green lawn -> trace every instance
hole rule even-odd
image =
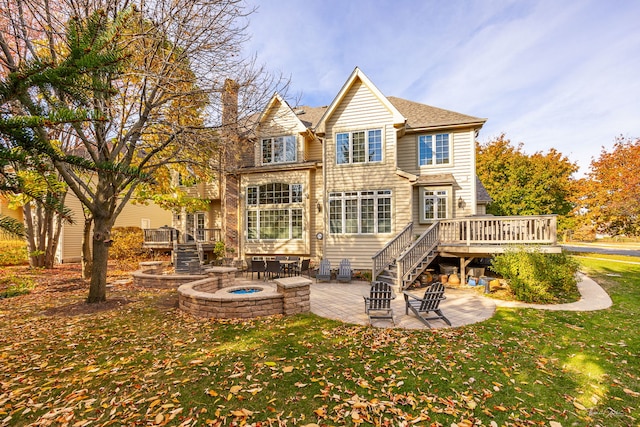
[[[493,318],[480,324],[455,329],[408,331],[347,325],[310,315],[242,321],[214,321],[191,318],[175,308],[175,292],[142,290],[116,284],[110,294],[112,303],[88,314],[82,302],[87,295],[86,286],[37,287],[31,294],[0,300],[0,425],[184,425],[317,425],[520,426],[640,426],[640,265],[579,257],[584,270],[610,293],[615,305],[610,309],[591,313],[550,312],[527,309],[499,309]],[[354,310],[362,310],[361,301],[354,301]]]

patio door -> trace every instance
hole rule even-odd
[[[206,241],[205,218],[205,212],[196,212],[195,215],[195,225],[194,234],[196,237],[196,241]]]
[[[205,225],[205,212],[198,212],[194,213],[188,213],[186,217],[186,241],[205,241],[206,234]]]

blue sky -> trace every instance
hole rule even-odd
[[[357,65],[385,95],[399,97],[487,119],[478,139],[485,142],[503,132],[515,144],[523,141],[526,153],[556,149],[580,166],[581,174],[587,171],[592,158],[599,156],[602,146],[610,150],[616,136],[640,137],[640,1],[630,0],[470,1],[400,0],[247,0],[247,4],[259,8],[249,18],[247,53],[255,53],[259,62],[290,77],[291,84],[287,99],[294,104],[315,106],[328,105]]]

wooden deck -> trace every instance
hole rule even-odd
[[[185,234],[174,228],[163,227],[156,229],[144,229],[144,236],[143,247],[148,249],[161,250],[172,250],[177,243],[214,243],[221,240],[222,236],[222,229],[196,229],[193,234]]]

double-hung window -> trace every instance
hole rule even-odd
[[[262,153],[262,164],[281,163],[286,163],[295,162],[297,158],[297,150],[296,137],[292,135],[288,136],[284,136],[262,139],[261,149]]]
[[[303,239],[303,197],[301,184],[270,183],[264,185],[248,187],[246,194],[246,202],[247,206],[246,215],[247,236],[248,240],[278,240]]]
[[[331,192],[329,198],[329,226],[331,234],[366,234],[391,233],[391,190],[386,190],[372,191]]]
[[[378,162],[382,161],[382,129],[373,129],[371,130],[358,131],[337,133],[335,137],[336,143],[336,164],[349,164]]]
[[[419,166],[425,166],[450,164],[451,160],[450,138],[449,134],[436,134],[432,135],[422,135],[418,137],[419,153]]]

